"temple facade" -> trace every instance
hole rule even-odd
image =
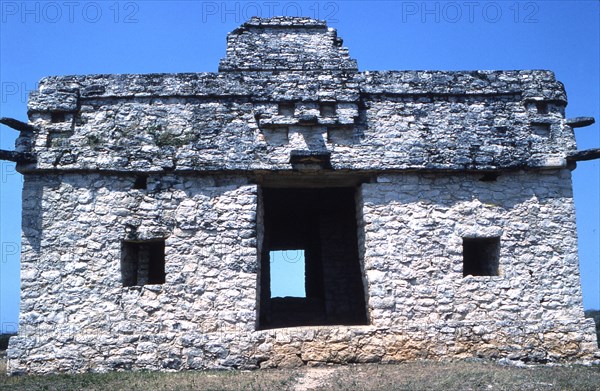
[[[598,350],[593,319],[584,319],[577,252],[577,240],[571,176],[577,161],[599,157],[599,150],[577,151],[573,128],[593,124],[593,117],[564,118],[567,100],[564,88],[551,71],[360,71],[335,31],[314,18],[277,17],[268,19],[253,18],[227,36],[227,52],[216,73],[59,76],[44,78],[28,100],[28,124],[4,117],[0,122],[21,132],[14,151],[0,151],[0,157],[18,162],[17,169],[24,174],[19,335],[10,339],[7,368],[12,374],[122,370],[176,370],[218,368],[264,368],[326,363],[391,362],[407,360],[479,357],[544,363],[593,360]],[[274,255],[291,251],[302,254],[304,295],[280,297],[272,293]]]

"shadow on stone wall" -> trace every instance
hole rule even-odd
[[[600,310],[587,310],[584,312],[586,318],[591,318],[594,320],[596,327],[596,332],[598,344],[599,348],[600,346]]]
[[[0,351],[3,351],[7,349],[9,340],[11,336],[16,336],[16,334],[0,334]]]

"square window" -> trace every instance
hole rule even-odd
[[[336,114],[336,107],[335,103],[321,103],[320,106],[320,115],[323,117],[334,117]]]
[[[140,286],[150,284],[163,284],[165,281],[165,240],[158,240],[154,241],[146,241],[138,242],[122,241],[121,266],[121,270],[123,286]]]
[[[65,113],[63,112],[52,112],[51,115],[51,121],[52,123],[56,123],[65,122],[66,120]]]
[[[463,238],[463,276],[471,275],[474,276],[499,276],[499,263],[500,241],[500,237],[490,237],[488,238]]]
[[[536,109],[538,114],[548,114],[548,104],[547,102],[539,101],[535,103],[536,105]]]
[[[147,189],[147,184],[148,176],[146,175],[140,175],[136,176],[133,186],[133,189],[138,189],[140,190]]]
[[[291,118],[294,114],[295,110],[295,104],[292,102],[283,102],[278,104],[278,115],[286,116]]]
[[[550,136],[551,126],[550,124],[546,123],[532,123],[531,125],[532,133],[540,137],[542,137],[546,138]]]

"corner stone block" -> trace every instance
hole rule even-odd
[[[77,110],[78,99],[77,94],[57,91],[51,92],[41,92],[35,91],[30,93],[28,104],[28,111],[41,112],[50,112],[54,111],[67,112],[72,112]]]

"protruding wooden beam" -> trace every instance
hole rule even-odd
[[[4,160],[11,161],[18,163],[32,163],[36,161],[35,157],[32,153],[24,152],[12,151],[4,150],[0,150],[0,160]]]
[[[16,119],[6,117],[2,117],[1,119],[0,117],[0,123],[5,125],[13,129],[20,131],[28,131],[32,132],[37,130],[35,127],[24,122],[20,121]]]
[[[567,156],[567,161],[575,162],[580,161],[592,160],[600,158],[600,148],[592,148],[594,149],[589,149],[585,150],[577,151]]]
[[[585,127],[593,124],[595,121],[594,117],[573,117],[575,118],[570,118],[566,120],[566,124],[571,127],[574,128]]]

